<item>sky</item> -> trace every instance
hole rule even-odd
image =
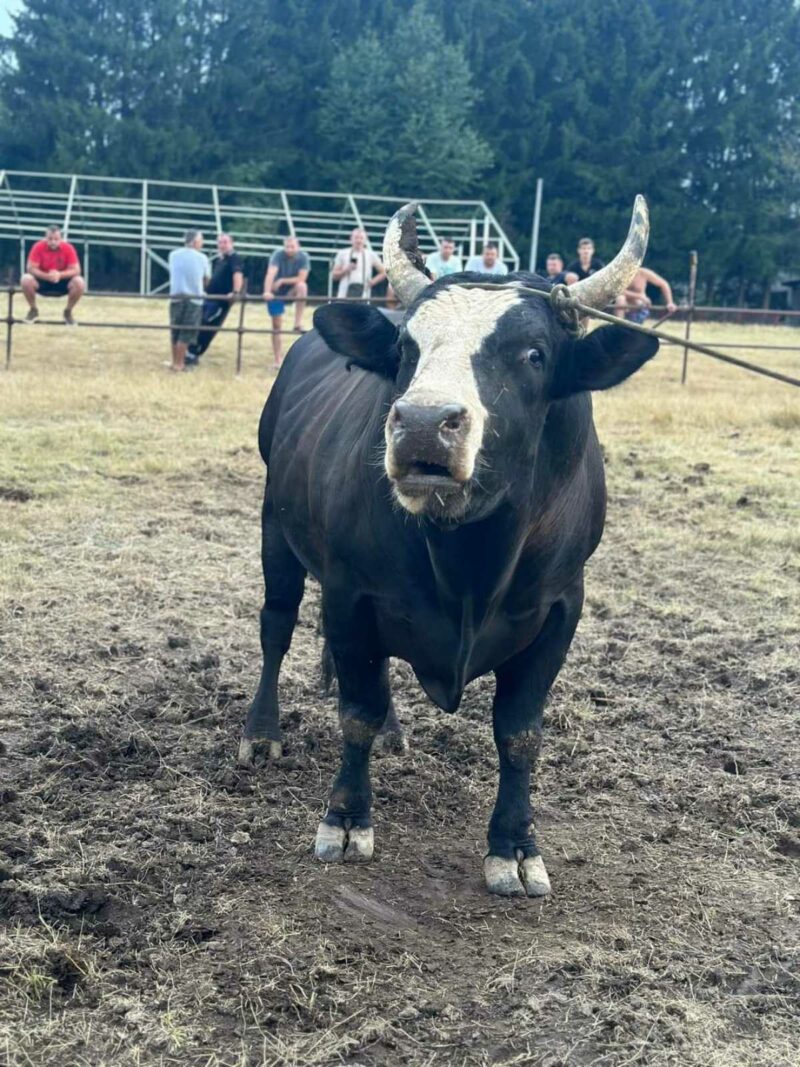
[[[5,35],[9,34],[12,28],[12,24],[10,15],[18,10],[22,5],[22,0],[0,0],[0,34]]]

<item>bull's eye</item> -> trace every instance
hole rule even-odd
[[[541,368],[543,365],[543,356],[540,350],[536,348],[531,348],[527,350],[526,357],[529,363],[536,368]]]

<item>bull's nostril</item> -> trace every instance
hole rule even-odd
[[[420,441],[424,438],[444,435],[446,437],[464,430],[467,417],[467,410],[463,405],[455,403],[440,405],[417,404],[404,400],[396,400],[390,414],[388,425],[392,433],[396,436],[406,433]]]
[[[440,421],[439,426],[440,430],[444,431],[455,432],[462,428],[467,412],[465,407],[454,404],[442,407],[439,412]]]
[[[414,405],[402,400],[396,400],[392,409],[392,421],[394,426],[399,428],[408,417],[415,409]]]

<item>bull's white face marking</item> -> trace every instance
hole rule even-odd
[[[468,430],[463,440],[459,458],[459,478],[466,481],[473,476],[477,455],[482,444],[488,414],[481,400],[472,362],[485,340],[494,332],[501,316],[522,300],[522,295],[512,288],[501,290],[464,289],[450,286],[441,290],[435,298],[424,302],[414,313],[407,325],[408,333],[419,347],[420,355],[416,371],[403,399],[411,403],[426,406],[461,404],[467,411]],[[407,497],[396,489],[399,502],[409,511],[416,513],[424,509],[425,501],[418,497]],[[387,422],[386,435],[387,445],[386,472],[391,478],[391,431]]]

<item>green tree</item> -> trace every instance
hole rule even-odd
[[[0,91],[12,119],[0,134],[0,151],[11,166],[71,171],[85,169],[100,173],[153,174],[166,178],[182,177],[197,166],[213,137],[203,112],[203,90],[208,78],[209,54],[208,29],[230,3],[205,0],[146,0],[140,3],[115,3],[108,0],[86,0],[80,5],[66,6],[53,0],[30,0],[18,16],[16,32],[6,48],[0,82]]]
[[[777,0],[700,0],[689,5],[647,0],[633,8],[619,0],[575,0],[567,7],[555,0],[463,0],[457,5],[431,0],[450,38],[461,42],[482,94],[475,122],[492,147],[496,162],[484,192],[517,243],[524,245],[530,221],[535,177],[545,178],[542,242],[570,254],[579,235],[591,233],[603,253],[610,254],[619,242],[634,193],[642,190],[650,200],[653,222],[649,262],[678,279],[685,275],[688,250],[701,251],[701,276],[710,281],[709,294],[734,299],[756,285],[763,289],[790,253],[789,242],[797,227],[791,216],[800,194],[784,146],[798,127],[797,101],[800,97],[800,7]]]
[[[382,38],[370,29],[333,59],[328,85],[319,108],[320,172],[334,187],[405,195],[456,196],[476,191],[479,178],[492,161],[489,149],[469,121],[477,94],[461,47],[446,42],[439,21],[418,3]]]
[[[687,252],[696,246],[709,299],[762,299],[780,266],[794,266],[800,179],[795,159],[800,138],[800,5],[784,0],[695,0],[690,4],[645,0],[633,7],[622,0],[491,0],[261,0],[87,0],[72,8],[56,0],[27,0],[11,38],[0,45],[0,164],[10,169],[57,170],[252,184],[432,196],[480,195],[489,202],[517,245],[526,250],[536,177],[545,178],[542,244],[571,255],[577,236],[589,232],[605,256],[617,249],[635,192],[646,193],[654,216],[649,263],[677,281],[685,275]]]

